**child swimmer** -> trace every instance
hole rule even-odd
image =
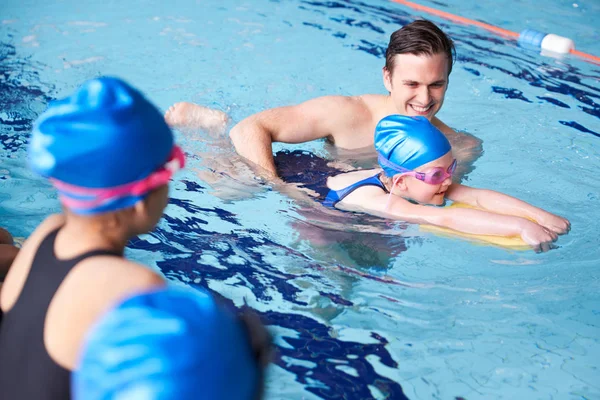
[[[40,224],[27,240],[13,262],[0,293],[0,307],[5,313],[0,329],[0,383],[3,398],[49,400],[70,398],[70,375],[77,365],[77,358],[84,336],[97,319],[121,299],[132,294],[165,286],[165,280],[160,274],[143,265],[124,259],[123,252],[129,239],[152,230],[159,221],[168,202],[168,184],[172,175],[184,165],[183,151],[175,144],[173,134],[156,108],[135,89],[117,78],[97,78],[87,82],[71,96],[55,102],[35,121],[29,148],[30,167],[50,180],[58,190],[64,213],[50,216]]]
[[[432,225],[470,234],[503,236],[507,237],[518,236],[537,251],[547,251],[557,235],[566,233],[570,228],[569,221],[510,196],[490,190],[478,189],[452,182],[452,175],[456,168],[456,161],[453,157],[451,147],[446,137],[425,118],[391,115],[381,120],[375,129],[375,145],[381,170],[363,170],[346,173],[330,177],[327,182],[329,191],[324,201],[324,205],[350,211],[358,211],[386,217],[391,217],[413,223]],[[442,206],[447,199],[476,208],[453,208],[431,207],[426,205]]]

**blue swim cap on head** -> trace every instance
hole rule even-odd
[[[120,79],[108,77],[102,77],[86,81],[72,96],[50,103],[46,111],[35,121],[29,148],[29,162],[32,169],[43,176],[71,185],[84,188],[109,188],[133,182],[145,178],[165,163],[174,147],[173,135],[159,111],[135,89]],[[93,213],[111,211],[131,206],[145,196],[126,196],[114,200],[94,210],[86,210],[81,213]]]
[[[413,170],[443,156],[451,150],[450,144],[444,134],[435,127],[424,117],[412,117],[397,115],[391,115],[382,119],[378,124],[375,130],[375,147],[379,155],[397,165],[407,169]],[[393,176],[399,172],[379,163],[387,176]]]
[[[74,399],[172,400],[211,399],[221,399],[252,400],[258,388],[260,374],[245,330],[240,321],[233,315],[217,305],[212,297],[205,293],[171,287],[139,295],[126,300],[105,315],[87,335],[78,369],[72,373],[72,391]]]

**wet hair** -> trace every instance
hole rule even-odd
[[[455,48],[453,42],[440,28],[430,21],[424,19],[415,21],[402,27],[391,34],[389,44],[386,53],[386,62],[385,67],[391,74],[393,71],[395,55],[401,54],[426,55],[431,56],[439,53],[443,53],[447,55],[448,63],[448,76],[451,72],[455,57]]]

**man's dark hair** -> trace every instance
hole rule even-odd
[[[392,33],[388,47],[386,51],[386,62],[385,67],[391,74],[393,71],[395,56],[399,54],[427,55],[432,56],[439,53],[443,53],[447,55],[448,61],[448,76],[451,72],[455,56],[455,50],[453,42],[440,28],[430,21],[426,20],[417,20]]]

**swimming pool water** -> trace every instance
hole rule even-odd
[[[244,168],[225,139],[201,133],[177,133],[189,156],[189,167],[174,181],[165,218],[154,232],[132,242],[126,251],[129,257],[157,268],[174,281],[211,288],[238,305],[246,303],[258,310],[275,335],[278,350],[268,378],[267,399],[464,398],[468,399],[599,398],[600,241],[595,226],[599,216],[600,67],[573,57],[558,59],[540,56],[488,32],[431,17],[457,42],[457,58],[440,118],[452,127],[481,137],[485,151],[465,183],[508,193],[571,219],[573,231],[558,241],[559,248],[548,253],[512,252],[419,232],[417,227],[352,214],[323,214],[308,201],[288,196],[285,188],[255,180],[249,173],[232,174]],[[143,1],[67,1],[51,3],[5,0],[0,13],[1,50],[0,55],[0,224],[18,236],[27,236],[48,213],[60,211],[54,190],[26,169],[25,146],[31,124],[49,100],[66,95],[86,79],[100,75],[119,75],[139,87],[164,110],[175,101],[187,100],[226,110],[235,121],[264,108],[296,103],[325,94],[384,93],[380,71],[389,34],[421,13],[384,0],[354,1],[184,1],[173,4]],[[515,0],[466,2],[456,1],[422,1],[426,5],[516,31],[532,28],[573,38],[579,50],[598,55],[600,5],[594,1],[550,1],[543,4]],[[321,141],[298,146],[276,145],[275,150],[304,148],[328,158],[330,149]]]

